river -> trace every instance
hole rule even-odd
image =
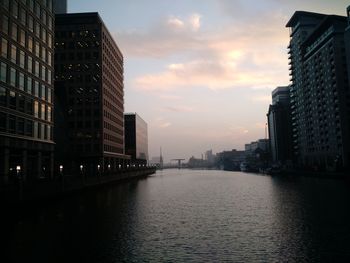
[[[209,170],[180,170],[175,169],[159,171],[146,179],[124,183],[68,197],[63,200],[37,207],[31,207],[17,213],[9,212],[2,214],[1,232],[2,254],[3,262],[323,262],[350,262],[350,185],[342,181],[310,178],[283,178],[241,173]]]

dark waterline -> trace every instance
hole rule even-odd
[[[51,205],[39,208],[32,208],[24,214],[6,213],[2,214],[1,237],[3,251],[1,262],[262,262],[350,262],[350,186],[342,181],[338,181],[310,178],[274,178],[267,176],[219,171],[164,170],[147,179],[123,184],[72,197]]]

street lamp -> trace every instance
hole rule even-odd
[[[121,169],[121,164],[119,164],[119,169]]]
[[[16,170],[17,176],[18,178],[20,176],[21,168],[21,166],[16,166]]]
[[[82,165],[80,165],[80,167],[81,173],[83,170],[84,166]]]
[[[59,168],[61,175],[63,171],[63,165],[60,165]]]
[[[112,165],[108,164],[108,170],[110,170],[111,166]]]

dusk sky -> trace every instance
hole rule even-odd
[[[287,49],[289,38],[289,32],[285,25],[296,10],[301,10],[331,14],[345,15],[346,8],[349,2],[344,0],[287,0],[126,0],[69,0],[69,12],[98,12],[113,35],[124,56],[125,69],[125,112],[136,112],[148,123],[149,149],[149,157],[157,156],[161,146],[166,161],[175,158],[188,158],[193,155],[199,158],[207,150],[211,149],[215,152],[234,149],[244,149],[244,144],[265,137],[266,114],[271,100],[271,92],[275,87],[289,84]]]

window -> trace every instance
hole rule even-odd
[[[51,102],[51,90],[52,89],[48,88],[47,93],[47,100],[50,104]]]
[[[26,136],[28,136],[32,137],[33,135],[33,122],[29,120],[27,120],[26,123]]]
[[[9,132],[11,133],[15,133],[16,129],[16,117],[12,115],[10,115],[9,118]]]
[[[2,106],[6,106],[7,103],[6,102],[7,94],[6,96],[7,91],[6,88],[0,86],[0,105]]]
[[[35,31],[34,30],[34,24],[33,17],[30,15],[28,15],[28,27],[31,32]]]
[[[52,136],[51,135],[51,126],[48,125],[47,128],[47,140],[51,140]]]
[[[34,0],[28,0],[27,3],[29,6],[30,11],[33,12],[34,10]]]
[[[47,43],[50,48],[52,48],[52,36],[49,32],[47,35]]]
[[[39,39],[40,37],[40,24],[39,23],[35,21],[35,34]]]
[[[18,16],[18,2],[12,0],[12,14],[17,20]]]
[[[24,69],[25,67],[25,55],[24,51],[20,50],[19,53],[20,57],[19,55],[20,64],[19,62],[20,67]]]
[[[35,42],[35,54],[38,58],[40,55],[40,47],[38,42]]]
[[[9,107],[12,109],[16,109],[16,93],[12,91],[10,91],[9,94]]]
[[[27,47],[30,52],[33,52],[33,37],[29,36],[28,37]]]
[[[42,47],[41,52],[41,57],[44,62],[46,62],[46,51],[45,47]]]
[[[51,52],[48,51],[47,58],[47,64],[50,66],[52,66],[52,56]]]
[[[39,138],[39,135],[38,122],[34,122],[34,138]]]
[[[17,54],[17,50],[16,46],[12,45],[11,46],[11,62],[15,63],[17,62],[16,59]]]
[[[8,35],[9,28],[9,24],[8,17],[4,15],[2,21],[2,29],[3,33],[4,33]]]
[[[32,94],[32,78],[28,77],[27,78],[27,88],[26,86],[27,90],[27,93]]]
[[[17,41],[17,25],[14,23],[12,23],[12,30],[11,35],[13,40]]]
[[[27,70],[31,73],[33,73],[33,62],[32,57],[28,55],[27,60]]]
[[[5,58],[7,58],[8,52],[8,41],[6,39],[2,38],[1,45],[1,56]]]
[[[40,137],[42,139],[46,138],[44,136],[45,131],[45,127],[44,124],[41,124],[41,128]]]
[[[34,117],[38,118],[39,116],[39,105],[38,101],[34,101]]]
[[[16,69],[15,69],[11,67],[10,70],[10,85],[13,85],[11,86],[16,87]]]
[[[44,28],[42,28],[41,34],[41,38],[44,43],[46,43],[46,35],[47,37],[46,29]]]
[[[6,83],[7,81],[7,64],[6,64],[2,62],[1,63],[0,78],[1,81]]]
[[[24,47],[25,47],[25,43],[26,39],[25,35],[25,31],[21,29],[20,32],[20,44]]]
[[[20,11],[21,19],[21,23],[24,27],[26,24],[26,12],[22,7]]]
[[[40,13],[41,10],[39,2],[36,2],[35,5],[35,12],[36,16],[40,19],[40,15],[41,11]]]
[[[25,82],[24,75],[23,73],[19,73],[19,89],[23,90],[24,92],[24,86]]]
[[[18,95],[18,110],[22,112],[25,112],[25,99],[23,95],[19,94]]]
[[[39,78],[39,70],[40,66],[38,61],[35,61],[35,76]]]
[[[45,104],[41,104],[41,119],[46,120],[46,113]]]
[[[48,106],[47,109],[47,121],[51,122],[51,107]]]
[[[44,82],[46,77],[45,70],[46,70],[45,66],[42,65],[41,68],[41,78]]]
[[[45,100],[46,94],[46,87],[43,85],[41,85],[40,98],[43,100]]]
[[[36,81],[34,81],[34,96],[39,97],[39,83]]]
[[[29,99],[31,100],[27,100],[26,103],[26,113],[29,115],[33,115],[33,100]]]

